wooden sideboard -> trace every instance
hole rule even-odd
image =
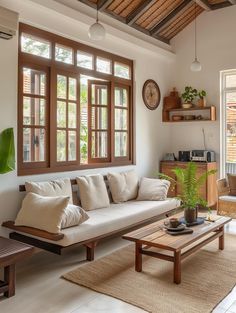
[[[213,175],[210,175],[207,179],[206,181],[201,188],[200,192],[201,196],[205,199],[210,207],[216,207],[217,197],[216,184],[217,174]],[[175,175],[172,170],[177,167],[184,168],[185,168],[188,162],[170,161],[161,161],[160,168],[160,172],[165,174],[175,179],[176,179]],[[217,169],[217,165],[216,162],[212,162],[208,163],[204,162],[194,162],[197,166],[197,175],[200,175],[209,170],[216,169]],[[178,184],[174,185],[172,184],[170,188],[168,193],[168,197],[173,197],[177,196],[180,192],[180,188]]]

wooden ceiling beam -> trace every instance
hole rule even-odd
[[[215,10],[224,8],[232,5],[232,2],[231,1],[227,1],[225,2],[214,4],[212,5],[212,9]]]
[[[212,10],[212,5],[206,0],[196,0],[196,3],[200,6],[205,10],[208,11]]]
[[[126,24],[130,25],[134,24],[136,20],[148,10],[156,1],[157,0],[144,0],[139,6],[126,17]]]
[[[97,8],[97,4],[92,2],[88,0],[79,0],[77,1],[85,4],[95,9]]]
[[[192,5],[192,0],[184,0],[181,4],[168,15],[156,25],[150,30],[150,32],[152,36],[156,36],[156,35],[162,28],[167,26],[175,19],[182,14],[183,10],[185,10]]]
[[[114,0],[98,0],[97,5],[98,10],[100,11],[104,11],[113,1]]]

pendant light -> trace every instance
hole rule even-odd
[[[99,41],[104,39],[105,37],[106,32],[105,29],[102,24],[99,23],[98,14],[98,5],[97,8],[97,12],[96,19],[96,23],[90,26],[88,33],[89,38],[95,41]]]
[[[197,56],[197,27],[196,18],[197,20],[196,11],[196,0],[195,3],[195,59],[192,63],[190,67],[191,71],[197,72],[202,70],[201,69],[202,67],[200,62],[198,61]]]

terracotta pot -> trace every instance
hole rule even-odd
[[[198,101],[198,107],[205,107],[206,105],[206,99],[204,96],[202,99],[201,97]]]
[[[184,217],[186,222],[190,224],[191,223],[195,222],[197,219],[198,211],[196,207],[195,209],[189,208],[185,208],[184,211]]]

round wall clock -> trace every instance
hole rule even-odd
[[[145,82],[143,86],[142,93],[143,100],[148,109],[152,110],[156,109],[159,105],[161,96],[159,87],[157,83],[154,80],[150,79],[146,81]]]

